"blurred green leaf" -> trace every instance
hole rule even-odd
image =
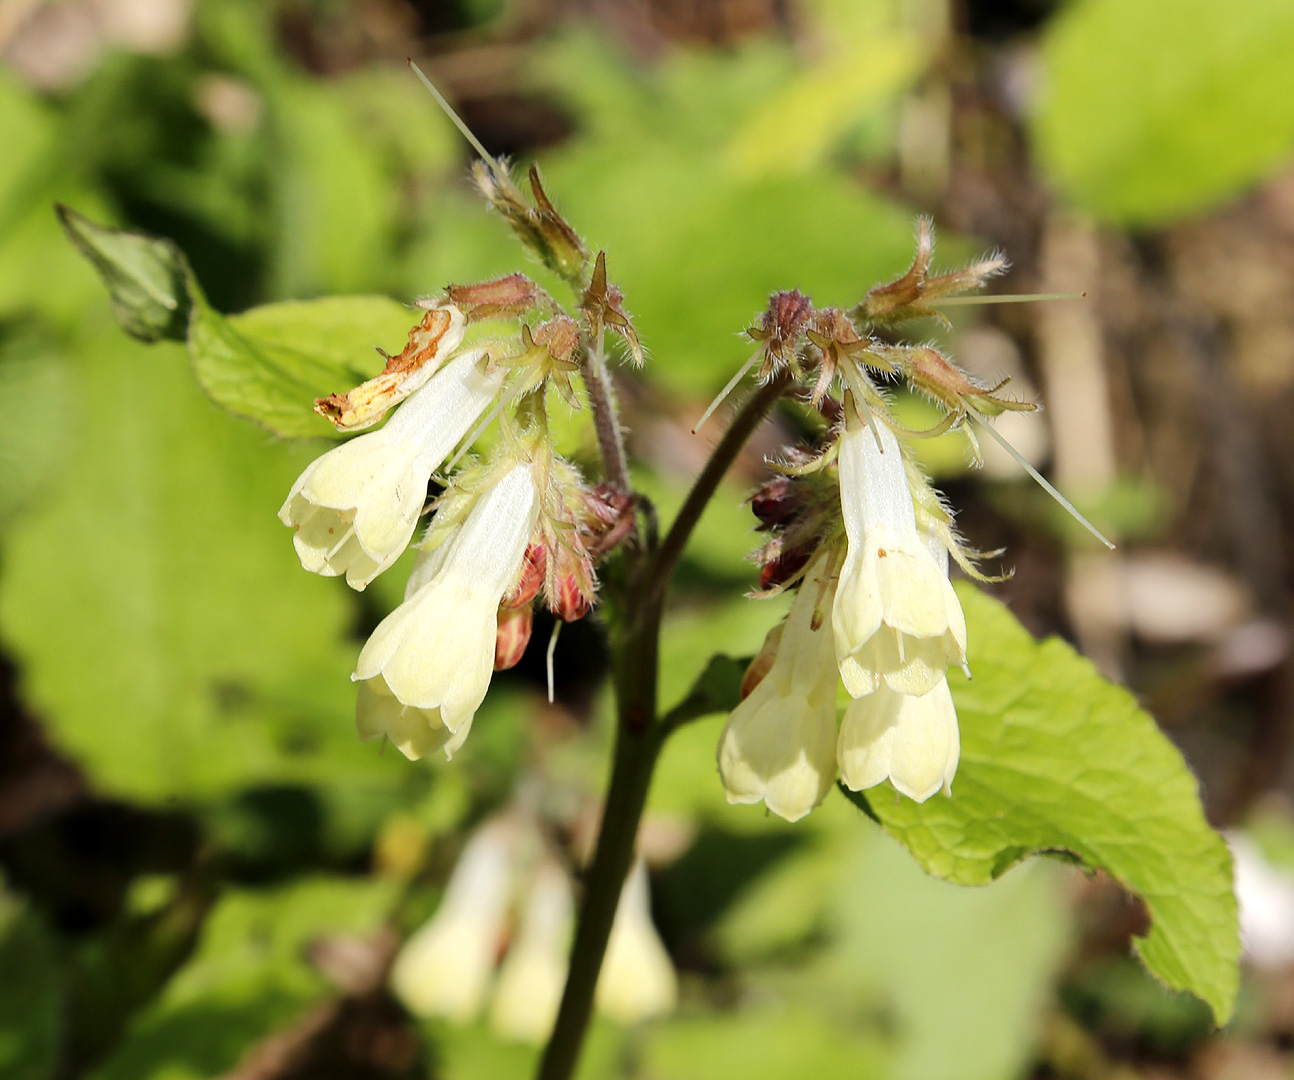
[[[961,758],[952,798],[936,797],[923,804],[891,797],[888,788],[849,796],[906,846],[927,871],[960,884],[981,884],[996,878],[1028,855],[1051,851],[1069,852],[1088,867],[1103,869],[1147,903],[1152,928],[1135,946],[1146,966],[1170,988],[1189,991],[1209,1004],[1220,1025],[1231,1016],[1238,987],[1239,935],[1230,856],[1224,843],[1203,817],[1196,780],[1173,745],[1127,691],[1102,679],[1090,663],[1057,638],[1036,643],[1003,605],[964,585],[958,589],[967,617],[974,681],[950,673],[963,735]]]
[[[0,338],[0,399],[6,403],[6,421],[0,428],[0,523],[39,497],[67,449],[63,435],[72,419],[69,399],[71,392],[69,366],[49,337],[30,326],[17,330],[10,338]]]
[[[101,308],[84,326],[67,404],[76,421],[61,430],[63,468],[6,536],[5,575],[0,581],[0,632],[19,665],[22,699],[43,718],[53,742],[87,769],[100,790],[146,801],[198,801],[244,786],[332,777],[350,783],[415,783],[420,774],[357,742],[353,725],[353,600],[346,589],[303,572],[275,512],[314,449],[274,445],[264,434],[217,411],[195,386],[177,347],[167,344],[146,348],[117,334]]]
[[[1051,981],[1068,952],[1070,921],[1059,879],[1066,871],[1044,862],[1020,868],[985,888],[968,891],[928,877],[898,845],[877,836],[867,842],[837,846],[832,936],[820,959],[805,971],[806,993],[844,996],[850,989],[892,1018],[896,1080],[994,1080],[1027,1074],[1032,1039],[1049,996]]]
[[[1051,22],[1043,41],[1044,99],[1033,123],[1040,158],[1059,187],[1081,207],[1115,222],[1149,225],[1171,221],[1226,199],[1269,174],[1294,152],[1294,96],[1289,85],[1294,59],[1294,7],[1285,0],[1182,0],[1169,6],[1157,0],[1081,0]]]
[[[919,39],[910,32],[894,30],[872,35],[803,73],[751,113],[726,148],[730,166],[743,176],[756,176],[817,170],[838,141],[869,108],[894,98],[919,76],[924,58]]]
[[[204,1080],[231,1070],[255,1043],[300,1018],[310,1006],[336,993],[308,963],[305,946],[323,934],[372,934],[383,923],[395,900],[395,887],[391,882],[319,878],[307,879],[275,890],[228,890],[208,918],[199,947],[157,1000],[136,1018],[128,1034],[111,1058],[90,1074],[93,1080],[136,1080],[145,1076],[172,1080]]]
[[[652,1080],[708,1080],[720,1076],[759,1080],[796,1077],[849,1080],[869,1080],[891,1076],[883,1042],[875,1035],[833,1023],[820,1012],[797,1008],[771,1007],[767,1004],[750,1006],[730,1015],[711,1015],[677,1020],[656,1030],[645,1048],[641,1075]]]
[[[139,340],[150,343],[162,340],[182,341],[186,337],[190,306],[188,265],[183,253],[170,241],[99,225],[66,206],[58,204],[56,211],[68,238],[96,269],[109,293],[117,321],[126,332]]]

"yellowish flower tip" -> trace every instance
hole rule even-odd
[[[345,575],[350,586],[360,591],[395,561],[408,545],[420,516],[429,478],[499,393],[504,376],[480,369],[481,355],[470,351],[453,358],[407,398],[384,427],[333,448],[308,466],[293,486],[278,514],[281,521],[294,530],[294,544],[304,569],[326,576]]]
[[[634,1024],[671,1013],[677,1005],[678,989],[677,974],[651,919],[649,887],[645,865],[641,858],[636,861],[622,890],[595,993],[597,1010],[621,1024]]]

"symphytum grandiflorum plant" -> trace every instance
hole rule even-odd
[[[659,532],[652,504],[634,489],[608,362],[648,363],[606,252],[593,250],[555,207],[532,165],[524,193],[510,170],[474,141],[476,186],[528,252],[564,286],[555,297],[520,271],[420,300],[405,347],[374,377],[352,386],[357,358],[341,364],[281,347],[285,326],[320,315],[361,325],[373,302],[359,298],[274,306],[226,319],[209,306],[180,251],[168,241],[106,229],[60,207],[69,235],[103,275],[122,326],[141,340],[185,340],[197,378],[216,403],[283,436],[344,438],[301,472],[278,511],[305,569],[363,590],[412,544],[417,550],[401,604],[377,626],[355,661],[356,717],[361,737],[392,742],[406,757],[471,754],[470,729],[495,671],[515,665],[528,645],[537,602],[563,623],[595,616],[613,645],[616,739],[597,841],[577,895],[564,871],[541,860],[490,1007],[498,1028],[526,1038],[549,1036],[538,1074],[546,1080],[571,1076],[596,997],[609,1014],[628,1020],[663,1012],[674,1000],[673,972],[649,924],[645,873],[634,848],[656,760],[671,731],[699,716],[728,713],[717,748],[718,778],[730,803],[755,803],[796,822],[838,788],[936,875],[965,884],[988,882],[1030,854],[1050,851],[1109,873],[1145,901],[1151,928],[1135,945],[1146,966],[1168,986],[1201,996],[1224,1023],[1235,1002],[1238,948],[1229,854],[1203,818],[1194,776],[1145,712],[1060,641],[1037,642],[970,582],[950,584],[949,563],[982,582],[981,557],[956,531],[953,512],[913,458],[913,440],[957,429],[973,454],[1002,411],[1034,408],[972,378],[935,345],[902,343],[904,327],[1008,269],[998,253],[951,273],[932,273],[933,226],[920,220],[911,268],[846,308],[820,307],[796,289],[776,292],[746,330],[754,351],[720,398],[756,373],[673,521]],[[793,590],[789,614],[748,662],[714,657],[690,694],[663,710],[657,699],[660,632],[672,578],[696,524],[737,455],[774,407],[798,410],[817,439],[782,451],[750,503],[761,531],[759,597]],[[411,1007],[469,1017],[483,1005],[492,976],[516,824],[501,817],[479,831],[462,857],[439,917],[413,938],[395,966],[392,982]],[[601,475],[588,476],[560,453],[548,426],[551,409],[574,410],[595,428]],[[904,428],[890,402],[904,385],[933,402],[944,418],[926,432]],[[579,909],[569,963],[553,946],[574,907]],[[612,971],[598,984],[610,938]],[[468,453],[492,427],[488,451]]]

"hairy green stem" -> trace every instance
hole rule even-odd
[[[630,484],[626,450],[605,358],[604,337],[605,331],[600,327],[593,352],[585,352],[583,367],[584,380],[592,407],[595,428],[608,482],[622,491],[630,491]]]
[[[632,863],[637,833],[659,752],[672,728],[656,719],[660,628],[667,585],[692,532],[725,473],[789,383],[781,377],[757,389],[745,402],[699,475],[667,535],[631,583],[629,618],[616,659],[617,732],[610,780],[596,850],[587,875],[566,985],[555,1025],[540,1064],[537,1080],[568,1080],[573,1075],[592,1011],[597,982],[622,888]]]

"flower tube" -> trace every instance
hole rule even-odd
[[[836,669],[832,633],[817,614],[818,603],[831,604],[831,583],[823,580],[828,571],[829,555],[825,551],[818,556],[794,600],[769,671],[731,714],[721,735],[717,754],[720,773],[730,803],[753,803],[763,800],[768,809],[791,822],[802,818],[825,797],[836,777]]]
[[[645,864],[640,857],[630,872],[620,896],[595,994],[597,1008],[610,1018],[624,1024],[635,1023],[671,1012],[677,1003],[677,974],[651,918],[649,888]]]
[[[419,1016],[444,1016],[461,1022],[473,1019],[482,1008],[495,967],[498,947],[504,930],[510,898],[515,830],[507,820],[497,820],[482,827],[468,842],[450,878],[443,901],[435,916],[407,940],[394,962],[391,975],[392,989],[409,1010]]]
[[[484,350],[473,350],[456,357],[399,406],[384,427],[339,445],[312,462],[300,475],[279,512],[280,521],[294,529],[294,544],[304,569],[326,576],[346,575],[349,586],[361,591],[398,558],[410,541],[425,502],[429,478],[498,395],[505,371],[483,371],[480,365]]]
[[[527,897],[519,931],[501,967],[489,1013],[490,1025],[504,1037],[534,1044],[542,1043],[550,1033],[558,1011],[568,968],[567,949],[575,908],[569,874],[560,866],[549,860],[536,869]]]
[[[833,606],[832,621],[840,674],[849,692],[855,698],[875,692],[882,684],[899,693],[920,695],[931,691],[943,676],[949,662],[964,663],[966,631],[961,605],[946,576],[917,529],[914,507],[901,448],[893,432],[879,419],[869,428],[852,417],[840,440],[839,473],[842,513],[849,544]]]
[[[479,497],[460,528],[437,549],[424,555],[412,574],[405,601],[381,622],[360,653],[353,679],[361,683],[356,720],[363,736],[387,735],[411,760],[442,745],[450,755],[460,744],[486,693],[494,668],[498,610],[501,600],[516,584],[540,507],[540,494],[529,462],[516,463]]]

